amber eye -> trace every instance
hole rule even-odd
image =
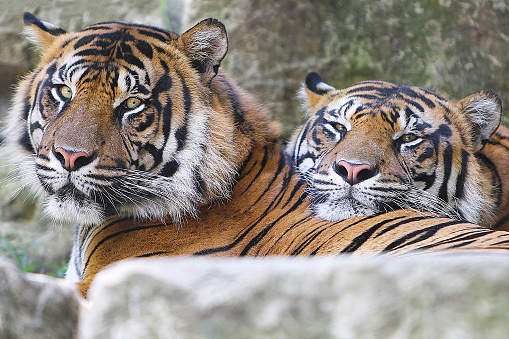
[[[67,99],[71,99],[72,97],[72,89],[65,85],[62,85],[59,89],[60,94],[63,98]]]
[[[417,139],[417,136],[416,136],[412,134],[406,134],[404,135],[400,138],[401,142],[406,143],[413,141]]]
[[[125,107],[129,109],[133,109],[138,107],[142,104],[142,100],[139,99],[134,97],[130,97],[132,98],[128,98],[124,103]]]
[[[346,133],[347,130],[345,126],[339,123],[332,123],[332,127],[338,131],[342,133]]]

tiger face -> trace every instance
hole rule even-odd
[[[45,197],[45,210],[53,217],[90,225],[99,224],[112,214],[151,219],[169,217],[178,220],[185,215],[195,213],[198,207],[226,195],[236,172],[236,148],[232,138],[233,123],[224,122],[222,113],[213,99],[211,83],[227,50],[227,38],[224,26],[215,19],[204,20],[180,36],[154,27],[117,22],[96,24],[71,34],[26,12],[24,19],[29,35],[41,52],[42,58],[36,69],[25,77],[18,86],[4,137],[8,156],[24,166],[25,179]]]
[[[307,122],[294,134],[287,148],[288,153],[292,155],[300,172],[308,182],[314,212],[323,219],[335,221],[362,215],[370,215],[401,208],[410,208],[429,211],[472,222],[488,225],[493,217],[494,211],[495,188],[488,179],[476,155],[499,125],[501,117],[501,101],[494,92],[485,90],[456,102],[450,101],[428,90],[413,86],[403,86],[383,81],[364,81],[342,90],[337,90],[323,81],[317,73],[309,73],[303,88],[311,116]]]

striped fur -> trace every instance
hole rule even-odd
[[[312,214],[306,191],[306,182],[301,179],[279,140],[279,128],[253,98],[222,73],[216,73],[225,51],[226,33],[217,21],[207,19],[179,37],[156,28],[122,23],[106,23],[91,26],[78,33],[68,33],[28,15],[26,21],[43,53],[40,65],[20,83],[6,132],[7,150],[23,162],[48,196],[55,195],[68,205],[64,208],[48,210],[57,217],[72,217],[81,222],[77,227],[67,278],[78,283],[84,295],[96,273],[108,265],[123,259],[141,257],[188,255],[231,256],[299,255],[322,255],[344,253],[379,253],[389,250],[396,255],[426,249],[445,251],[449,249],[507,251],[509,247],[509,234],[487,230],[475,225],[420,212],[402,210],[376,216],[359,217],[340,222],[327,222]],[[66,177],[75,187],[93,177],[93,192],[89,197],[77,187],[60,191],[52,185]],[[94,206],[98,204],[99,216],[84,223]],[[137,177],[124,179],[124,174],[135,170]],[[87,156],[91,148],[93,156],[92,162]],[[151,184],[150,191],[140,186]],[[106,50],[118,52],[106,56]],[[117,69],[126,69],[123,77]],[[131,92],[133,83],[138,92]]]
[[[170,216],[178,221],[183,215],[195,214],[199,206],[224,197],[232,184],[236,170],[242,164],[237,160],[242,151],[242,142],[222,137],[224,130],[232,130],[237,122],[230,115],[222,114],[236,109],[235,104],[225,95],[211,103],[212,91],[210,84],[227,50],[226,32],[222,24],[212,19],[204,20],[181,36],[156,28],[117,22],[96,24],[76,33],[68,33],[27,13],[24,18],[30,34],[42,52],[41,63],[18,86],[5,137],[8,152],[14,156],[16,162],[26,164],[24,172],[45,200],[46,211],[53,217],[93,225],[99,224],[112,214],[142,218],[163,218]],[[229,83],[225,76],[221,74],[224,84]]]
[[[484,168],[488,169],[488,176],[494,187],[498,187],[495,203],[496,208],[495,219],[491,228],[498,230],[502,230],[509,231],[509,129],[504,126],[500,126],[492,136],[488,140],[481,151],[476,155]]]
[[[170,219],[177,223],[190,216],[195,217],[201,207],[226,199],[251,145],[259,140],[272,142],[279,137],[279,125],[268,120],[266,113],[246,94],[217,69],[227,50],[227,36],[223,24],[213,19],[204,20],[180,36],[157,28],[120,22],[110,22],[93,25],[75,33],[69,33],[26,13],[24,19],[29,35],[42,52],[40,64],[19,83],[3,135],[5,139],[4,151],[14,163],[20,164],[21,180],[44,198],[45,210],[52,217],[79,223],[77,232],[99,225],[111,215],[141,219]],[[79,274],[72,266],[68,274],[70,279],[79,281]],[[255,117],[242,114],[251,110],[258,111]]]
[[[507,129],[499,127],[499,133],[490,138],[500,124],[501,102],[496,94],[487,90],[479,92],[457,102],[450,101],[428,90],[413,86],[403,86],[383,81],[364,81],[342,90],[337,90],[323,82],[317,73],[309,73],[304,86],[311,116],[308,121],[297,130],[287,148],[294,159],[299,170],[308,181],[313,199],[313,209],[318,216],[330,221],[341,220],[352,217],[375,214],[400,208],[411,208],[430,211],[449,217],[489,226],[497,226],[496,213],[501,218],[507,209],[507,202],[501,203],[502,196],[498,172],[489,163],[490,159],[502,166],[509,164],[506,151],[492,153],[488,159],[481,153],[486,142],[500,142],[503,133],[507,133]],[[501,154],[505,154],[506,159],[499,159]]]
[[[108,265],[127,258],[193,255],[221,257],[230,256],[309,255],[335,255],[345,253],[358,255],[375,254],[396,255],[411,255],[426,251],[453,252],[481,251],[509,253],[509,233],[491,230],[472,224],[417,211],[398,210],[384,214],[358,217],[336,222],[328,222],[313,215],[306,194],[306,184],[294,170],[293,164],[279,143],[254,144],[239,175],[239,180],[233,189],[230,201],[201,209],[197,219],[189,219],[180,227],[169,221],[137,222],[127,218],[112,218],[99,227],[82,231],[80,238],[79,255],[75,256],[84,280],[78,285],[85,295],[96,273]]]

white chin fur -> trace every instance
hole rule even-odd
[[[313,210],[316,215],[322,219],[333,222],[355,217],[371,215],[377,213],[377,210],[361,205],[354,201],[347,199],[342,199],[339,201],[331,201],[323,203],[318,203],[313,206]]]
[[[54,196],[49,196],[44,203],[45,211],[47,213],[56,220],[75,222],[78,220],[83,225],[96,225],[100,224],[106,219],[103,211],[98,204],[91,202],[78,203],[75,200],[69,199],[62,200]]]

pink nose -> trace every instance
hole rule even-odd
[[[91,162],[91,158],[86,152],[80,151],[73,151],[67,150],[61,147],[57,147],[54,151],[54,153],[57,158],[62,164],[67,171],[73,171],[78,169],[87,164]]]
[[[335,172],[340,175],[343,179],[351,185],[354,185],[358,183],[368,179],[376,175],[377,171],[368,164],[357,164],[348,162],[343,160],[336,163],[334,167]]]

